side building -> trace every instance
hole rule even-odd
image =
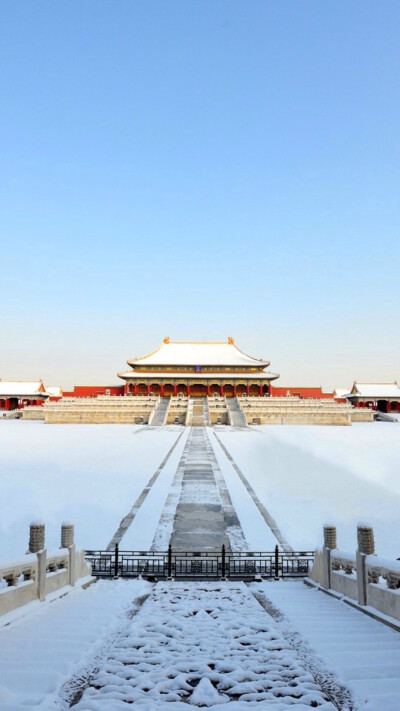
[[[4,381],[0,380],[0,410],[8,411],[23,408],[32,405],[43,405],[49,395],[44,386],[42,380],[32,381]]]
[[[164,397],[181,396],[196,397],[204,397],[216,395],[223,397],[247,396],[260,397],[270,395],[271,381],[277,379],[279,375],[266,370],[271,362],[255,358],[244,353],[235,345],[233,338],[228,338],[227,342],[172,342],[167,336],[159,347],[146,356],[136,358],[126,361],[131,369],[117,375],[125,381],[125,394],[134,396],[153,395]]]

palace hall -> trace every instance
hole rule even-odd
[[[160,346],[145,356],[126,361],[131,369],[117,375],[125,381],[125,393],[130,396],[152,394],[166,397],[180,395],[194,397],[202,397],[216,395],[228,397],[245,396],[261,397],[270,394],[270,382],[280,375],[267,371],[270,361],[255,358],[244,353],[235,345],[233,338],[228,338],[226,342],[175,342],[166,337]]]

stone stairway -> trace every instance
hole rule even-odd
[[[305,585],[290,580],[282,584],[253,584],[249,587],[264,607],[279,623],[284,635],[288,639],[294,640],[294,631],[302,638],[337,678],[341,679],[353,695],[356,703],[352,708],[368,708],[374,711],[397,711],[400,707],[400,633],[371,618],[317,589],[310,589]],[[348,706],[337,706],[347,710]]]
[[[0,709],[6,711],[24,711],[29,708],[51,709],[73,707],[80,711],[117,709],[126,704],[155,709],[182,707],[202,708],[232,703],[232,708],[272,706],[277,709],[291,708],[352,711],[364,707],[375,711],[397,711],[400,707],[400,634],[320,591],[310,589],[300,581],[254,583],[249,586],[235,582],[163,582],[153,586],[143,580],[97,582],[86,590],[76,589],[58,600],[32,608],[14,623],[0,629]]]
[[[206,398],[189,398],[188,408],[187,413],[186,422],[186,426],[205,426],[206,422],[206,417],[205,417],[207,410]]]
[[[169,397],[162,397],[157,404],[153,413],[149,421],[149,425],[154,426],[160,426],[164,425],[164,423],[169,403]]]
[[[204,413],[204,398],[199,398],[193,401],[193,413],[192,426],[205,426]]]
[[[228,410],[228,418],[230,426],[239,427],[244,427],[247,425],[245,416],[238,400],[237,397],[232,398],[226,398],[226,403]]]

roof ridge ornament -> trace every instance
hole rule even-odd
[[[228,336],[228,344],[229,344],[233,345],[234,343],[234,338],[230,336],[229,338]]]
[[[167,336],[163,338],[163,343],[168,344],[170,343],[170,338],[171,337]]]

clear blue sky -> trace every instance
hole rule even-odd
[[[1,85],[0,137],[1,323],[0,378],[43,378],[47,384],[113,383],[126,358],[147,353],[167,335],[176,340],[224,339],[231,334],[245,351],[268,358],[284,385],[348,386],[353,380],[392,380],[400,377],[399,280],[400,234],[400,2],[209,0],[27,2],[3,0],[0,7]]]

